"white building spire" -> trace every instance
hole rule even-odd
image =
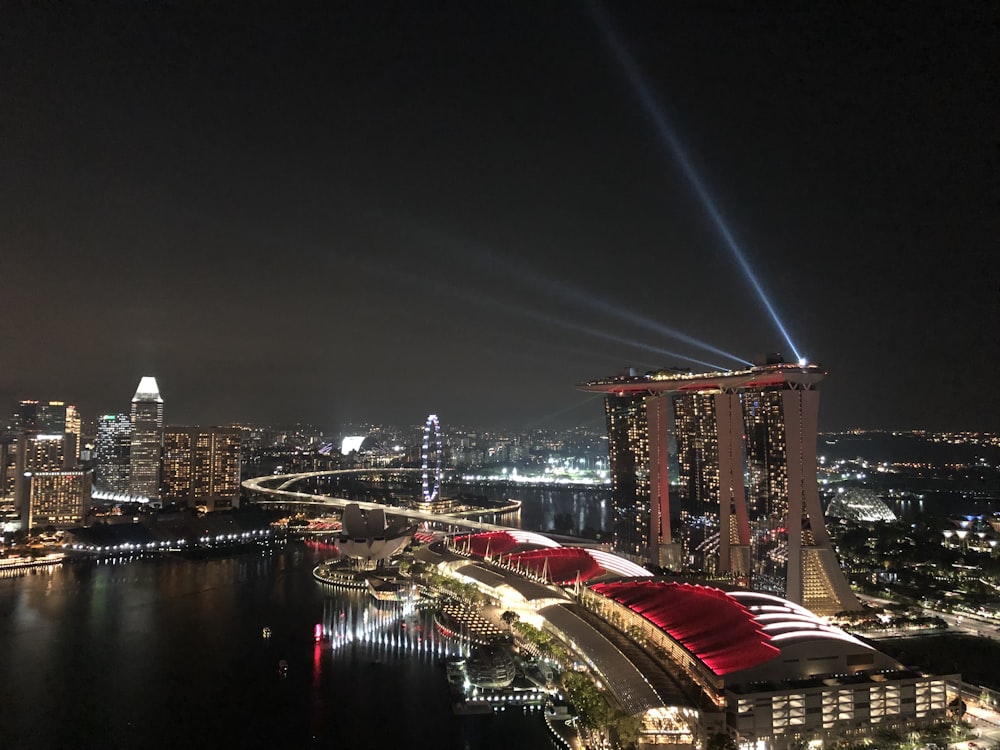
[[[155,377],[151,376],[142,376],[134,396],[131,402],[150,402],[163,403]]]

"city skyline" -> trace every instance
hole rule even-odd
[[[156,376],[175,424],[417,422],[432,411],[448,424],[558,427],[603,424],[602,399],[580,395],[573,385],[627,368],[736,366],[764,351],[796,352],[826,368],[820,430],[866,427],[985,430],[996,426],[1000,407],[989,364],[998,360],[996,165],[996,9],[983,2],[918,15],[891,8],[789,12],[773,8],[517,4],[487,9],[444,4],[433,9],[380,4],[313,15],[154,3],[123,7],[27,7],[5,11],[5,50],[13,64],[0,74],[9,105],[0,126],[0,228],[7,248],[0,290],[10,310],[0,400],[63,399],[88,417],[120,412],[139,377]]]

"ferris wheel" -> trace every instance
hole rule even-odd
[[[441,482],[443,471],[443,455],[440,425],[437,415],[432,414],[427,417],[424,427],[421,457],[422,457],[422,501],[430,503],[439,499]]]

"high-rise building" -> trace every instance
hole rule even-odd
[[[162,501],[183,503],[190,507],[202,506],[209,511],[238,507],[240,487],[241,432],[238,428],[202,427],[169,427],[164,432]]]
[[[74,470],[25,472],[25,480],[27,495],[25,528],[29,530],[49,526],[57,528],[70,528],[84,523],[91,496],[92,480],[92,471],[88,470]]]
[[[15,485],[17,473],[17,449],[18,439],[15,433],[0,435],[0,501],[6,501],[13,502],[15,495]]]
[[[619,469],[611,472],[614,515],[613,534],[615,548],[632,559],[653,560],[671,567],[680,567],[678,548],[672,541],[669,500],[667,422],[668,417],[665,400],[647,399],[641,394],[607,396],[606,407],[610,462]]]
[[[132,432],[130,416],[126,414],[105,414],[98,417],[95,454],[95,482],[99,487],[114,492],[127,494],[130,490],[130,472]]]
[[[159,497],[161,456],[163,428],[163,402],[155,377],[145,376],[141,379],[131,404],[131,431],[129,486],[129,494],[154,500]]]
[[[78,411],[75,405],[67,404],[65,408],[64,431],[75,436],[76,454],[76,458],[79,459],[82,447],[82,422]]]
[[[75,437],[75,458],[79,458],[82,436],[81,420],[76,406],[60,401],[21,400],[17,405],[14,416],[14,429],[20,432],[53,435],[71,432]]]
[[[815,365],[790,365],[775,357],[747,370],[696,374],[674,371],[623,375],[582,384],[581,389],[606,393],[616,549],[634,557],[648,549],[648,559],[663,565],[662,552],[669,540],[669,507],[666,500],[666,462],[658,452],[665,452],[670,426],[663,416],[667,399],[672,399],[679,472],[679,512],[685,562],[706,574],[726,576],[759,589],[781,592],[789,599],[821,614],[860,608],[839,567],[824,525],[816,473],[816,445],[819,393],[815,386],[827,374]],[[649,467],[663,463],[654,483]],[[749,479],[749,505],[744,481],[745,468]]]
[[[75,436],[69,433],[53,434],[45,434],[28,432],[17,435],[15,453],[14,500],[25,528],[31,528],[32,501],[43,502],[43,494],[50,485],[46,480],[38,484],[32,480],[37,475],[45,475],[71,472],[75,469],[76,453]]]

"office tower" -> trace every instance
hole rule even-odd
[[[168,427],[164,432],[163,451],[163,484],[162,501],[183,503],[190,507],[203,506],[209,511],[238,507],[240,486],[241,431],[237,428]]]
[[[17,449],[18,439],[15,434],[6,434],[0,437],[0,500],[13,502],[15,495],[15,484],[17,473]]]
[[[130,488],[129,476],[130,478],[131,444],[132,434],[130,417],[126,414],[106,414],[99,417],[97,423],[95,472],[95,482],[100,488],[128,495]]]
[[[160,395],[155,378],[150,376],[143,376],[140,381],[131,405],[131,434],[129,485],[129,494],[154,500],[159,497],[160,471],[163,425],[163,400]]]
[[[68,405],[65,408],[64,431],[71,434],[75,435],[76,451],[76,458],[79,459],[82,446],[82,425],[79,413],[75,405]]]
[[[19,432],[30,431],[37,431],[39,418],[40,405],[37,400],[22,400],[16,405],[14,413],[12,426],[14,430]]]
[[[69,405],[61,401],[42,402],[35,400],[21,400],[15,410],[15,428],[20,431],[48,434],[56,434],[66,432],[74,432],[79,437],[79,420],[75,406]],[[69,429],[67,422],[68,418],[76,421],[73,429]]]
[[[654,426],[649,414],[662,414],[661,402],[672,398],[678,457],[685,561],[696,564],[703,573],[725,575],[758,588],[783,592],[788,599],[822,614],[860,608],[838,565],[825,528],[818,493],[815,450],[819,396],[816,385],[826,374],[815,365],[789,365],[775,356],[748,370],[694,374],[672,371],[623,375],[583,384],[580,389],[606,393],[616,548],[624,554],[636,555],[643,546],[654,549],[654,519],[669,518],[664,493],[654,496],[649,483],[652,444],[666,446],[670,425],[659,415]],[[744,463],[749,477],[750,506],[744,482]],[[657,484],[666,486],[666,463]],[[665,542],[661,522],[660,543]]]
[[[82,433],[80,417],[76,407],[61,401],[44,402],[35,400],[22,400],[17,405],[14,415],[14,429],[19,432],[55,435],[70,433],[75,436],[75,458],[79,457]]]
[[[17,437],[13,434],[1,434],[0,439],[0,533],[7,533],[21,528],[22,522],[18,507],[15,500],[15,493],[17,473]]]

